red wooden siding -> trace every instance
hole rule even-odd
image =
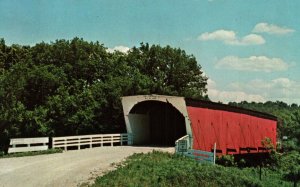
[[[273,144],[276,145],[276,131],[277,121],[269,119],[263,118],[241,113],[197,107],[187,106],[187,110],[190,117],[193,136],[193,149],[195,149],[207,151],[211,151],[215,142],[217,143],[217,149],[219,153],[224,154],[236,154],[260,152],[263,151],[262,148],[261,141],[266,137],[271,138]]]

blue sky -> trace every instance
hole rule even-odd
[[[208,93],[212,100],[225,102],[246,100],[253,101],[281,100],[290,103],[300,103],[300,19],[300,1],[274,0],[192,0],[188,1],[176,0],[105,0],[71,0],[67,1],[61,0],[22,0],[17,1],[11,0],[0,0],[0,37],[3,37],[8,45],[15,43],[19,44],[32,45],[42,41],[49,42],[58,39],[71,39],[77,36],[89,41],[98,41],[111,49],[117,49],[124,51],[143,42],[147,42],[151,44],[169,45],[183,49],[189,54],[193,54],[209,78]]]

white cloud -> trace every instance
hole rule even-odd
[[[260,33],[276,34],[283,35],[281,34],[286,34],[290,33],[295,32],[295,30],[285,27],[281,27],[273,24],[265,23],[259,23],[254,27],[253,32]]]
[[[265,102],[266,100],[264,97],[258,94],[247,94],[247,93],[242,91],[226,90],[220,90],[217,88],[217,84],[213,81],[214,80],[208,79],[208,87],[207,85],[208,91],[208,95],[211,100],[216,102],[220,101],[226,103],[234,101],[237,102],[246,101]]]
[[[261,71],[266,72],[279,71],[283,71],[288,69],[289,65],[283,60],[279,58],[271,58],[264,56],[251,56],[247,58],[242,58],[235,56],[226,56],[217,62],[216,67],[217,68],[222,68],[238,70],[245,71]]]
[[[231,45],[260,45],[265,43],[265,41],[263,37],[259,35],[255,34],[250,34],[240,38],[237,37],[235,32],[230,30],[226,30],[220,29],[222,30],[217,30],[213,32],[209,33],[209,32],[202,33],[197,39],[202,41],[213,40],[222,41],[226,44]]]
[[[223,90],[218,87],[215,81],[208,79],[208,95],[211,100],[216,101],[220,101],[226,103],[232,101],[238,102],[242,101],[246,101],[250,102],[255,101],[255,102],[276,101],[281,101],[285,102],[289,104],[295,103],[300,104],[300,81],[291,80],[285,77],[275,78],[277,79],[267,80],[257,79],[246,82],[234,82],[226,86],[226,90]]]
[[[129,47],[123,46],[116,46],[113,48],[108,48],[107,51],[111,53],[116,52],[114,51],[119,51],[123,53],[127,53],[130,49]]]
[[[246,36],[241,39],[240,44],[243,45],[257,45],[264,44],[265,42],[264,38],[262,36],[255,34],[250,34]]]
[[[214,40],[227,41],[231,41],[236,39],[236,35],[234,31],[222,30],[218,30],[210,33],[207,32],[202,34],[197,38],[200,40]]]
[[[280,77],[269,81],[265,80],[258,79],[249,81],[250,82],[242,83],[238,82],[232,83],[227,87],[233,91],[240,91],[253,94],[256,95],[260,95],[268,99],[268,100],[277,101],[277,100],[286,102],[290,104],[292,103],[296,103],[300,104],[300,81],[291,80],[288,78],[284,77]]]

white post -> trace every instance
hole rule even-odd
[[[64,150],[67,151],[67,145],[66,141],[68,140],[64,139]]]
[[[111,146],[113,146],[113,136],[111,136]]]
[[[122,147],[123,143],[123,134],[120,134],[120,144]]]
[[[216,156],[216,143],[214,143],[214,151],[213,164],[215,164]]]
[[[80,150],[81,140],[81,138],[78,138],[78,150]]]

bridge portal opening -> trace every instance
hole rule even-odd
[[[186,129],[184,116],[173,106],[169,103],[159,101],[155,101],[144,101],[137,104],[130,110],[128,117],[129,122],[132,133],[134,137],[134,144],[139,145],[167,146],[174,146],[176,140],[183,136],[187,134]]]

